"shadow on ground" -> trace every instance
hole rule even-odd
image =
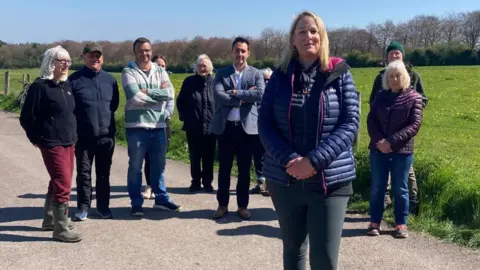
[[[27,199],[45,199],[46,194],[37,194],[28,193],[21,195],[17,196],[18,198]],[[124,198],[128,197],[128,194],[110,194],[110,199],[117,199]],[[77,194],[71,194],[70,199],[70,204],[76,204],[77,198]],[[92,202],[94,205],[93,201],[96,200],[96,197],[94,193],[92,196]]]
[[[0,234],[0,242],[38,242],[43,241],[41,242],[48,241],[53,241],[55,240],[51,237],[46,237],[26,236],[20,235],[6,234]]]
[[[276,227],[265,225],[245,225],[247,226],[242,226],[232,229],[227,229],[217,230],[217,234],[221,236],[237,236],[252,235],[256,235],[265,237],[270,238],[276,238],[280,239],[280,229]]]

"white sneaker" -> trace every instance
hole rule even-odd
[[[142,194],[143,198],[148,199],[150,199],[155,198],[151,196],[153,195],[154,197],[154,194],[152,192],[152,188],[150,186],[146,186],[145,190]]]

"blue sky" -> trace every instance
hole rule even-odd
[[[229,37],[240,35],[258,36],[264,27],[271,27],[288,29],[294,14],[307,9],[315,12],[322,17],[328,27],[354,26],[363,27],[370,22],[381,22],[387,19],[395,21],[407,20],[416,15],[441,15],[451,11],[458,12],[480,9],[480,0],[404,0],[400,1],[374,0],[352,0],[330,1],[282,0],[273,1],[265,0],[224,1],[215,0],[207,1],[192,0],[188,1],[176,0],[143,0],[139,1],[123,0],[84,0],[77,1],[61,0],[12,0],[1,4],[0,29],[0,39],[9,43],[30,42],[51,42],[65,39],[78,40],[107,40],[116,41],[131,40],[143,35],[152,40],[170,40],[184,38],[192,38],[197,35],[208,37],[214,36]]]

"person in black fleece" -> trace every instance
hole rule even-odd
[[[102,218],[112,218],[112,214],[109,208],[110,192],[110,171],[115,144],[114,136],[116,132],[114,114],[119,105],[119,93],[117,81],[113,76],[102,70],[103,58],[101,45],[95,43],[91,43],[86,45],[83,51],[84,67],[71,75],[69,80],[76,103],[75,113],[78,125],[78,141],[75,152],[77,164],[77,212],[74,217],[74,221],[82,221],[86,219],[91,206],[92,190],[91,172],[93,160],[95,159],[96,175],[96,187],[97,209],[98,215]]]
[[[74,113],[75,103],[70,87],[66,82],[71,61],[69,53],[59,45],[46,51],[43,56],[40,71],[40,77],[35,80],[28,89],[26,99],[20,115],[20,123],[31,143],[40,150],[47,170],[50,176],[50,180],[44,206],[44,216],[41,230],[52,230],[54,239],[66,242],[78,242],[84,237],[74,229],[68,218],[68,212],[74,164],[74,150],[77,139],[77,125]]]
[[[202,183],[205,191],[210,192],[214,190],[212,186],[214,172],[213,170],[216,145],[216,136],[209,132],[210,123],[215,110],[215,106],[213,94],[213,79],[211,74],[213,67],[211,61],[207,55],[201,55],[197,58],[195,72],[197,74],[187,77],[184,81],[177,99],[177,108],[180,120],[184,123],[182,130],[186,132],[190,161],[191,175],[192,179],[190,189],[191,192],[199,191]]]

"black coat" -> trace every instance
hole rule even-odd
[[[75,101],[68,83],[55,83],[54,81],[37,78],[30,86],[28,90],[25,102],[20,115],[20,123],[31,143],[39,146],[48,148],[58,146],[68,146],[76,143],[77,139],[77,125],[74,113]]]
[[[113,138],[116,132],[115,125],[114,114],[119,105],[119,93],[117,81],[112,75],[102,70],[95,72],[85,67],[70,75],[69,80],[75,100],[76,104],[75,114],[77,119],[78,127],[78,134],[79,138],[93,138],[101,136],[108,136]]]
[[[215,110],[215,105],[213,93],[213,79],[211,75],[204,77],[197,74],[187,77],[184,81],[176,101],[177,109],[179,114],[179,118],[183,123],[183,131],[202,134],[208,134],[210,123]]]

